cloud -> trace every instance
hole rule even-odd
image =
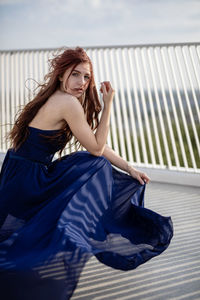
[[[1,7],[4,7],[2,3],[9,2],[9,9],[1,9],[0,27],[4,29],[0,33],[1,47],[8,48],[23,48],[56,47],[66,45],[104,45],[150,43],[188,41],[199,41],[200,31],[200,18],[198,18],[198,12],[200,12],[200,2],[193,0],[189,1],[183,0],[170,0],[166,1],[156,0],[84,0],[37,0],[33,1],[27,0],[12,0],[4,1],[0,0]]]
[[[20,4],[24,4],[28,2],[25,0],[0,0],[0,5],[4,6],[9,5]]]

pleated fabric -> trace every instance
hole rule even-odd
[[[86,151],[76,152],[53,161],[53,154],[61,148],[55,140],[50,142],[43,136],[55,134],[55,130],[41,130],[29,126],[30,135],[17,152],[10,148],[5,158],[0,176],[0,293],[4,300],[45,300],[63,300],[70,299],[77,284],[81,272],[88,259],[93,255],[102,263],[114,268],[122,270],[131,270],[163,252],[168,246],[173,235],[173,228],[171,218],[162,216],[144,207],[144,200],[145,186],[141,184],[130,176],[113,168],[109,161],[102,156],[97,158]]]

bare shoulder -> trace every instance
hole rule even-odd
[[[80,103],[76,97],[72,95],[66,93],[60,92],[55,92],[49,99],[49,101],[48,101],[51,106],[55,107],[56,110],[59,110],[63,112],[68,110],[70,107],[70,110],[74,109],[77,110],[82,109],[82,107]]]

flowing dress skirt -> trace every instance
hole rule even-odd
[[[77,284],[81,272],[88,259],[93,255],[102,263],[114,268],[122,270],[131,270],[163,252],[168,246],[173,234],[171,218],[162,216],[144,207],[144,197],[145,187],[130,176],[113,168],[108,160],[103,157],[96,157],[86,152],[79,152],[64,156],[61,160],[56,160],[47,166],[43,163],[15,155],[10,149],[3,163],[0,180],[0,220],[1,224],[0,237],[0,294],[2,300],[65,300],[70,298]]]

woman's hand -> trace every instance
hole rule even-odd
[[[150,178],[144,173],[137,170],[132,167],[133,166],[128,165],[128,172],[133,178],[137,179],[140,183],[140,184],[144,185],[144,183],[148,183],[147,184],[150,182]]]
[[[105,105],[111,103],[113,99],[115,91],[113,89],[109,81],[105,81],[101,83],[101,85],[100,92],[103,93],[103,100]]]

